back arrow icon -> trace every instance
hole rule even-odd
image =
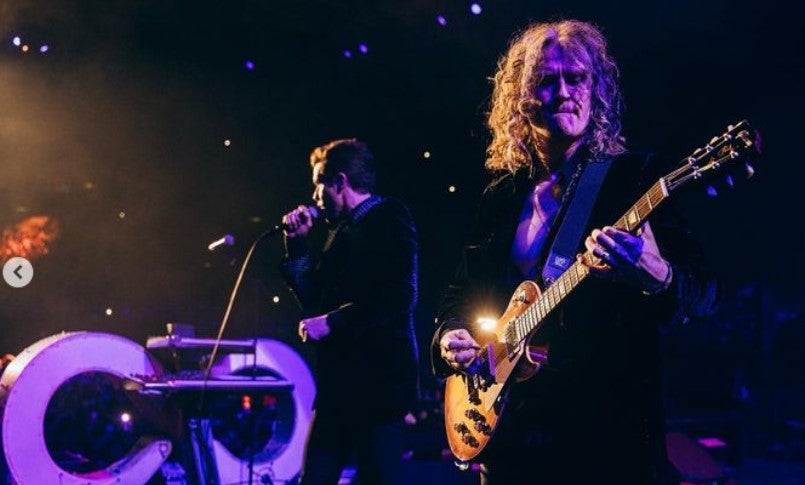
[[[23,267],[24,266],[20,265],[12,272],[20,279],[23,279],[23,277],[19,272]]]

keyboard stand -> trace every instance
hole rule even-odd
[[[210,400],[223,393],[230,394],[256,394],[262,391],[271,391],[292,392],[294,385],[285,380],[267,376],[255,377],[231,375],[205,381],[198,379],[172,379],[169,375],[159,380],[146,377],[128,377],[123,384],[126,390],[149,395],[161,395],[178,403],[187,426],[186,436],[183,440],[192,452],[192,458],[183,453],[183,462],[192,461],[195,479],[188,482],[200,485],[220,485],[219,476],[213,449],[213,437],[210,417],[203,405],[205,400]]]

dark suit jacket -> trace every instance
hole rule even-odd
[[[320,411],[360,415],[362,419],[383,421],[399,418],[411,409],[417,397],[418,373],[416,342],[413,324],[413,312],[417,296],[417,265],[418,251],[415,227],[410,212],[398,199],[372,197],[355,208],[350,218],[330,230],[327,241],[318,261],[314,262],[311,254],[299,248],[289,247],[289,256],[280,266],[280,270],[305,311],[310,315],[327,314],[331,334],[315,344],[317,355],[316,375],[317,387],[316,409]]]

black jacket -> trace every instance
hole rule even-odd
[[[315,342],[317,358],[315,375],[317,383],[316,409],[342,414],[355,413],[365,419],[382,421],[400,417],[412,407],[417,397],[418,369],[413,318],[413,312],[417,296],[417,266],[418,252],[416,230],[409,210],[397,199],[372,197],[355,208],[350,218],[329,231],[328,239],[317,263],[305,249],[289,247],[289,256],[280,266],[281,272],[307,314],[313,316],[327,313],[331,333],[319,342]]]
[[[534,378],[514,387],[509,407],[531,411],[514,412],[508,425],[518,430],[513,435],[526,433],[530,429],[548,430],[567,440],[590,439],[596,433],[619,434],[624,446],[657,447],[662,435],[662,424],[658,344],[658,325],[671,319],[711,311],[717,288],[709,274],[701,250],[673,212],[669,199],[655,211],[650,220],[661,254],[672,263],[673,282],[668,291],[648,297],[637,288],[590,277],[574,290],[554,312],[545,333],[550,343],[549,364]],[[440,306],[431,352],[433,368],[437,376],[446,376],[450,371],[439,355],[439,340],[446,330],[464,327],[477,336],[474,321],[479,311],[498,316],[503,313],[514,290],[523,279],[509,257],[524,198],[536,183],[524,169],[492,180],[482,195],[475,229],[464,249],[461,262]],[[613,223],[625,213],[660,175],[643,155],[625,154],[614,159],[601,188],[584,234]],[[577,251],[584,252],[583,237]],[[543,268],[539,261],[538,275]],[[515,436],[510,444],[517,444]]]

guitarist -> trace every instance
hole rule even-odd
[[[492,136],[485,164],[494,177],[482,195],[475,228],[464,250],[460,266],[444,297],[432,346],[434,370],[441,378],[452,372],[472,372],[484,335],[476,319],[502,315],[515,287],[525,279],[536,280],[544,289],[544,265],[560,227],[571,222],[563,220],[584,166],[592,161],[610,160],[609,168],[598,184],[599,192],[587,212],[573,251],[594,276],[575,289],[538,330],[537,341],[549,344],[548,361],[533,378],[512,385],[498,429],[482,455],[482,484],[659,483],[665,464],[658,347],[658,325],[674,318],[707,313],[712,307],[717,293],[696,243],[664,204],[635,234],[613,229],[612,225],[654,181],[648,157],[626,151],[621,130],[621,96],[617,81],[618,68],[607,51],[605,38],[595,26],[577,20],[532,24],[514,38],[507,52],[499,61],[488,120]]]

